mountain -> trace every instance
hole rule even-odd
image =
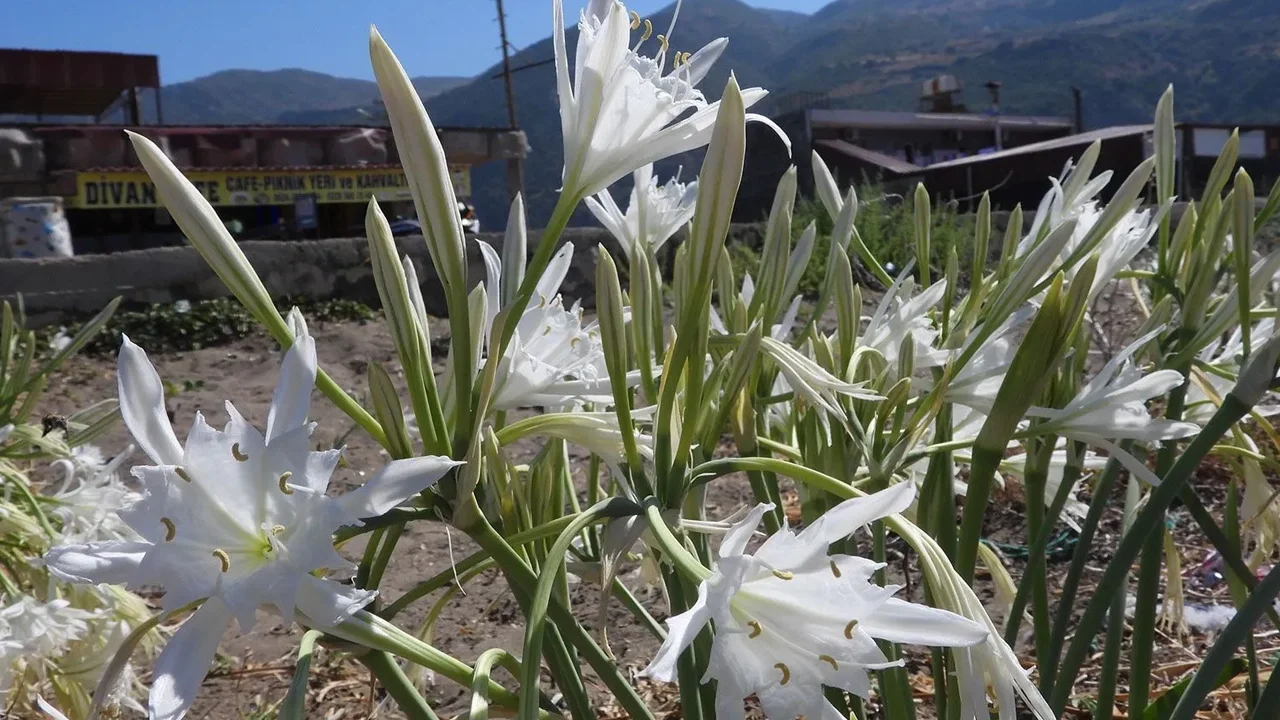
[[[369,119],[356,110],[372,108],[378,95],[376,84],[370,81],[338,77],[301,69],[283,69],[274,71],[226,70],[185,82],[165,86],[161,91],[165,122],[176,124],[293,124],[358,123]],[[444,76],[423,76],[412,80],[423,98],[429,98],[469,82],[471,78]],[[150,112],[150,103],[143,102],[143,107]]]
[[[743,87],[763,86],[772,92],[755,110],[764,113],[791,93],[824,92],[833,106],[899,110],[916,108],[920,82],[941,73],[953,73],[963,82],[968,106],[984,110],[989,102],[982,85],[993,79],[1002,83],[1001,102],[1004,112],[1071,115],[1071,86],[1081,87],[1087,127],[1147,121],[1165,85],[1175,83],[1179,119],[1230,122],[1274,122],[1280,115],[1280,45],[1280,2],[1269,0],[835,0],[812,14],[754,8],[738,0],[685,0],[670,41],[673,51],[692,52],[721,35],[731,39],[723,56],[699,88],[715,100],[732,70]],[[295,70],[260,72],[233,70],[163,88],[167,122],[376,123],[376,89],[372,83]],[[516,111],[531,148],[524,171],[530,226],[544,224],[556,200],[561,168],[561,140],[550,38],[527,47],[512,58],[513,67],[543,62],[515,75]],[[420,78],[415,81],[437,126],[506,126],[504,86],[497,65],[471,78]],[[490,228],[505,218],[508,200],[503,165],[496,163],[472,169],[473,201]],[[682,166],[686,179],[697,173],[701,155],[694,153],[659,164],[659,176],[665,177]],[[668,7],[648,17],[657,32],[666,32],[674,8]],[[651,56],[657,51],[657,38],[648,39],[641,51]],[[576,45],[576,27],[571,27],[567,44],[571,55]],[[625,180],[614,191],[626,192]]]

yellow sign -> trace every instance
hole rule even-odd
[[[320,204],[368,202],[372,196],[383,202],[410,201],[412,196],[404,171],[397,167],[376,169],[333,169],[213,170],[190,169],[183,172],[213,206],[275,206],[292,205],[298,197],[313,195]],[[81,209],[109,209],[154,208],[160,206],[154,186],[142,170],[78,172],[76,176],[76,195],[68,200],[69,206]],[[469,197],[471,192],[469,166],[454,166],[451,170],[455,193],[460,198]]]

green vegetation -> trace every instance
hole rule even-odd
[[[88,355],[114,355],[119,349],[121,333],[127,334],[132,340],[153,353],[197,350],[202,348],[227,344],[261,332],[255,322],[239,303],[230,297],[190,303],[189,307],[180,304],[158,305],[115,313],[106,324],[104,329],[90,340],[82,352]],[[366,321],[374,318],[374,311],[362,303],[340,299],[330,300],[286,299],[278,304],[283,313],[296,304],[309,322],[346,321]],[[64,332],[73,336],[81,325],[75,323]],[[45,340],[52,342],[55,332],[48,332]]]
[[[868,248],[882,263],[891,264],[900,270],[915,260],[915,250],[912,199],[893,195],[886,195],[878,184],[859,187],[858,194],[860,205],[854,226]],[[793,244],[811,221],[817,224],[817,238],[809,263],[799,285],[800,292],[809,297],[815,297],[822,286],[829,254],[832,221],[823,207],[816,200],[800,197],[796,204],[792,226]],[[934,207],[931,235],[932,266],[936,277],[944,266],[948,255],[955,248],[962,269],[970,266],[973,240],[973,221],[971,216],[958,214],[951,203]],[[729,250],[740,283],[743,268],[749,269],[754,273],[760,262],[758,248],[736,243]],[[862,279],[868,283],[875,283],[869,276]]]

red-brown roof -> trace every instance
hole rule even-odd
[[[57,51],[20,49],[0,49],[0,114],[97,116],[109,107],[129,88],[159,88],[158,60],[156,56],[100,52]]]

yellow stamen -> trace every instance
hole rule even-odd
[[[778,578],[782,580],[790,580],[794,578],[794,574],[788,571],[772,570],[773,575]]]
[[[691,52],[684,52],[682,56],[682,64],[688,65],[691,58]]]
[[[644,22],[645,29],[641,37],[641,42],[646,41],[652,36],[653,27],[652,23],[649,19],[645,19]]]
[[[749,638],[754,638],[758,636],[762,633],[762,627],[758,622],[753,620],[746,623],[751,629],[748,635]]]
[[[278,483],[279,488],[282,493],[286,495],[292,495],[295,491],[287,485],[287,481],[291,478],[292,472],[286,472],[280,476]]]
[[[668,49],[669,45],[665,35],[661,34],[657,34],[657,39],[661,47],[661,51],[665,53]]]
[[[828,655],[818,655],[818,660],[826,662],[832,666],[833,670],[839,671],[839,666],[836,660],[832,657]]]
[[[830,560],[830,568],[835,578],[840,578],[842,574],[840,569],[834,560]]]
[[[273,525],[271,532],[273,536],[277,536],[281,534],[286,530],[285,526],[281,525]]]
[[[637,11],[632,10],[630,13],[631,20],[630,27],[632,30],[636,29],[640,26],[641,20],[640,16]]]
[[[160,520],[161,524],[166,528],[165,542],[170,542],[176,537],[176,525],[169,517],[162,517]]]
[[[791,673],[787,665],[784,663],[779,662],[773,666],[782,672],[782,678],[780,684],[785,686],[789,682]]]
[[[192,482],[192,479],[189,475],[181,466],[175,467],[175,471],[178,476],[183,480],[187,482]]]
[[[230,570],[230,556],[225,550],[219,549],[212,550],[212,555],[221,561],[221,572],[226,573]]]
[[[851,620],[846,626],[844,632],[847,639],[853,639],[853,632],[858,624],[858,620]]]
[[[239,443],[233,443],[231,450],[234,459],[240,462],[245,462],[249,459],[247,454],[241,452]]]

